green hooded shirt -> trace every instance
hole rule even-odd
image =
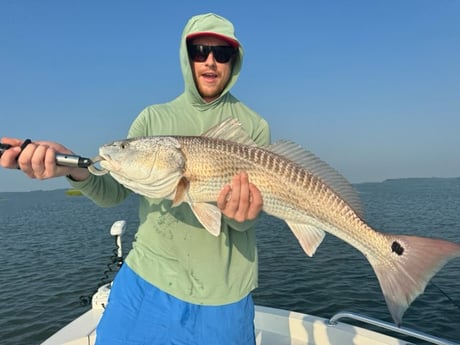
[[[236,302],[244,297],[257,286],[257,254],[254,221],[239,223],[223,216],[221,235],[216,237],[207,232],[196,218],[186,203],[174,208],[169,200],[150,199],[141,196],[139,211],[140,224],[133,243],[133,247],[126,259],[128,266],[144,279],[166,292],[180,299],[194,304],[219,305]],[[185,91],[171,102],[149,106],[140,113],[129,130],[128,137],[159,135],[200,135],[210,128],[230,117],[238,118],[245,129],[258,145],[265,145],[270,143],[270,134],[267,122],[233,96],[229,91],[237,80],[241,69],[243,58],[243,48],[234,34],[233,25],[225,19],[214,14],[205,14],[191,18],[184,29],[181,39],[180,52],[180,61],[185,84]],[[219,98],[209,103],[204,102],[195,85],[187,52],[186,39],[188,35],[200,32],[212,32],[229,38],[239,43],[239,53],[234,62],[231,77],[225,89]],[[83,182],[71,182],[73,186],[80,189],[86,195],[101,206],[112,206],[122,201],[130,192],[111,178],[109,174],[102,176],[92,176]]]

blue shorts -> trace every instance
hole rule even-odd
[[[191,304],[178,299],[160,290],[140,277],[124,263],[114,281],[107,307],[96,330],[96,345],[177,345],[181,344],[188,345],[255,345],[254,326],[254,305],[250,295],[235,303],[219,306],[207,306]]]

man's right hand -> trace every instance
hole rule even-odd
[[[67,154],[73,154],[71,151],[62,145],[54,142],[42,141],[30,142],[21,152],[21,146],[24,141],[19,139],[4,137],[0,142],[13,146],[7,150],[0,156],[0,166],[5,168],[16,169],[20,169],[31,178],[38,179],[47,179],[60,176],[70,175],[74,180],[81,181],[86,179],[89,175],[88,170],[83,168],[74,168],[64,167],[56,165],[56,152]]]

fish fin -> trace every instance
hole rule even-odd
[[[428,282],[449,260],[460,256],[460,245],[447,241],[435,239],[410,236],[383,235],[388,239],[388,250],[384,255],[391,258],[389,266],[387,259],[380,261],[377,257],[369,256],[369,260],[377,276],[388,307],[394,321],[399,326],[401,323],[403,314],[415,298],[423,292]]]
[[[322,180],[352,208],[359,217],[363,219],[364,212],[358,194],[351,184],[341,174],[328,164],[311,152],[294,142],[290,141],[282,140],[266,147],[265,148],[292,161],[301,166]]]
[[[199,221],[208,232],[215,236],[219,236],[221,229],[221,210],[214,205],[206,203],[194,203],[189,200],[187,193],[189,185],[189,181],[183,176],[179,181],[176,188],[176,192],[172,203],[172,207],[175,207],[179,205],[184,201],[190,204],[190,206],[194,214]]]
[[[206,131],[202,136],[211,138],[222,139],[236,142],[240,144],[251,146],[255,146],[256,144],[242,126],[241,122],[235,118],[229,118]]]
[[[221,217],[222,217],[220,209],[214,205],[206,203],[192,203],[191,206],[193,212],[199,221],[207,231],[216,237],[220,235],[221,229]]]
[[[325,232],[324,231],[313,226],[312,225],[295,223],[287,221],[287,224],[298,240],[301,246],[304,251],[308,256],[312,257],[321,243],[325,236]]]
[[[185,199],[186,197],[186,193],[188,189],[189,184],[188,180],[184,177],[182,177],[179,181],[177,185],[175,193],[172,204],[172,207],[176,207],[180,205]]]

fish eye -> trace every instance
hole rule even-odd
[[[125,144],[127,143],[121,143],[120,146],[121,149],[125,149],[127,145]]]

